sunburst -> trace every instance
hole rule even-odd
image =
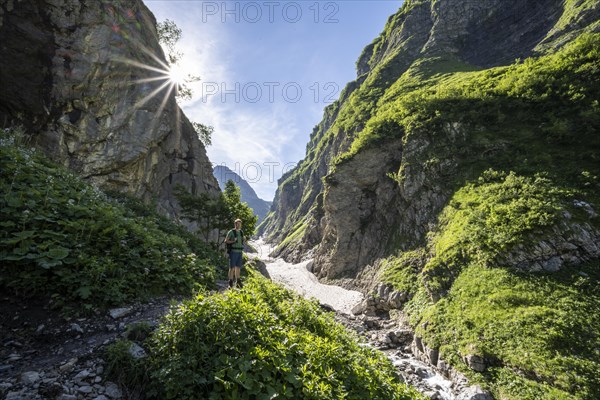
[[[172,83],[178,87],[182,86],[186,81],[187,77],[187,75],[184,70],[180,65],[176,64],[169,66],[168,75],[168,80]]]
[[[139,42],[135,45],[152,59],[154,65],[150,65],[139,61],[128,58],[118,58],[114,60],[129,66],[151,72],[153,76],[134,80],[129,84],[136,85],[150,85],[152,90],[136,101],[134,106],[134,110],[142,109],[149,101],[158,96],[162,97],[159,108],[156,111],[150,130],[154,129],[170,98],[175,102],[174,97],[185,82],[186,75],[183,69],[177,64],[169,65],[144,45]],[[180,122],[179,107],[175,106],[176,120],[176,130],[179,130]]]

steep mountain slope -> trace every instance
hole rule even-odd
[[[279,248],[280,254],[300,258],[305,250],[313,248],[325,237],[323,197],[325,189],[321,178],[330,173],[340,155],[361,143],[361,138],[376,130],[387,130],[399,139],[406,135],[407,127],[396,122],[382,121],[376,115],[401,95],[413,92],[420,95],[417,89],[425,87],[438,99],[437,104],[454,101],[452,94],[434,90],[443,82],[463,76],[470,71],[482,71],[487,67],[534,54],[540,55],[551,52],[584,31],[598,30],[598,1],[547,1],[533,3],[489,1],[485,2],[447,1],[407,1],[400,11],[390,18],[383,33],[364,50],[357,63],[358,79],[348,84],[337,102],[327,108],[323,120],[315,129],[307,146],[307,155],[297,168],[281,178],[275,201],[275,211],[262,226],[273,241],[280,242],[294,235],[293,244]],[[412,141],[390,140],[383,159],[368,168],[355,169],[378,181],[388,173],[395,173],[401,165],[403,152],[399,149],[420,145]],[[360,251],[360,247],[346,245],[343,251],[350,251],[353,265],[361,267],[374,261],[392,244],[377,238],[364,246],[371,250]],[[406,229],[412,243],[422,240],[427,229],[427,223],[432,222],[437,212],[433,211],[423,220],[415,221]],[[452,192],[448,191],[433,204],[416,208],[423,210],[428,207],[439,211]],[[385,180],[378,183],[388,187],[380,192],[391,193],[399,190],[392,180]],[[381,226],[399,222],[389,217],[386,221],[372,221],[368,224],[379,231]],[[382,207],[396,207],[397,199],[384,200],[377,196]],[[360,206],[365,210],[371,210],[368,190],[362,194],[367,204]],[[330,203],[331,207],[347,213],[349,209]],[[463,130],[461,126],[449,125],[447,131]],[[359,233],[360,243],[372,236]],[[503,36],[486,34],[495,31],[507,32]],[[340,270],[348,270],[349,265],[339,265]],[[483,115],[480,122],[491,126]],[[448,123],[461,123],[458,117]],[[347,233],[354,235],[355,230],[348,228]],[[356,196],[346,196],[353,203]],[[373,129],[374,124],[387,126]],[[510,99],[510,93],[505,93],[505,98]],[[377,152],[385,146],[377,146]],[[414,138],[423,140],[423,135]]]
[[[241,197],[241,202],[246,202],[258,217],[258,223],[262,222],[269,211],[271,203],[259,198],[254,190],[249,183],[236,173],[227,167],[218,165],[214,167],[213,172],[214,175],[219,184],[219,187],[223,190],[227,181],[232,180],[236,185],[240,187]]]
[[[218,186],[212,175],[212,167],[191,124],[175,103],[174,95],[167,84],[165,74],[157,71],[166,69],[164,56],[158,43],[154,17],[140,0],[104,1],[96,2],[43,0],[35,1],[11,1],[0,4],[0,58],[3,64],[0,73],[0,125],[4,127],[19,124],[24,125],[34,141],[51,157],[90,181],[108,188],[127,192],[148,200],[156,197],[160,209],[169,214],[177,212],[172,191],[176,184],[181,184],[195,192],[218,191]]]
[[[276,254],[295,260],[314,255],[314,272],[321,278],[368,290],[382,280],[391,284],[409,300],[403,306],[417,332],[417,346],[433,364],[452,365],[488,386],[501,398],[598,398],[599,320],[591,311],[600,304],[598,264],[600,236],[600,159],[600,1],[592,0],[497,1],[434,0],[408,1],[388,21],[382,34],[364,50],[357,63],[358,79],[348,84],[337,102],[327,108],[323,119],[312,133],[305,160],[281,179],[273,210],[260,228],[277,244]]]

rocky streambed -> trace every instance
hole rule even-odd
[[[307,260],[293,265],[281,259],[273,259],[269,257],[272,247],[260,240],[252,244],[257,249],[258,259],[265,263],[264,270],[271,279],[307,297],[316,298],[325,309],[334,310],[338,321],[363,336],[367,345],[383,352],[390,358],[405,382],[415,387],[428,398],[435,400],[493,400],[491,394],[477,386],[471,386],[465,376],[453,369],[439,357],[438,349],[429,349],[415,336],[398,309],[406,299],[405,295],[384,284],[380,284],[372,293],[366,296],[359,292],[345,289],[337,286],[320,283],[311,271],[311,261]]]

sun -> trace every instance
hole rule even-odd
[[[172,83],[176,85],[181,86],[185,83],[187,75],[184,70],[180,65],[174,64],[170,66],[169,65],[168,74],[168,80]]]

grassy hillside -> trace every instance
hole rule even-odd
[[[582,226],[598,230],[600,221],[596,211],[600,209],[600,34],[585,34],[552,55],[520,61],[510,66],[478,71],[441,59],[424,60],[401,77],[380,100],[378,109],[349,150],[337,160],[338,164],[347,162],[364,149],[401,136],[406,143],[424,136],[430,145],[403,162],[403,167],[392,177],[402,186],[407,178],[406,168],[411,165],[424,170],[433,182],[452,194],[422,246],[390,256],[385,263],[384,279],[413,297],[405,307],[417,332],[430,347],[439,347],[442,355],[473,378],[489,386],[499,399],[594,399],[600,397],[600,320],[596,311],[600,308],[600,263],[595,259],[557,273],[527,272],[516,267],[510,255],[532,253],[540,241],[570,236]],[[477,355],[485,359],[488,367],[482,374],[466,368],[466,355]]]
[[[431,347],[438,347],[443,357],[474,379],[490,386],[498,398],[517,399],[593,399],[599,396],[600,381],[597,372],[600,368],[600,313],[600,262],[596,260],[555,273],[518,271],[505,265],[503,255],[516,247],[527,247],[545,229],[556,224],[568,207],[562,200],[563,193],[544,178],[527,178],[487,171],[485,178],[458,191],[444,211],[437,231],[431,233],[428,245],[386,260],[384,279],[413,297],[405,308],[417,333]],[[487,371],[480,374],[468,369],[464,359],[468,355],[476,355],[483,358],[488,365]]]
[[[3,291],[21,297],[37,296],[50,297],[56,307],[75,304],[90,308],[94,306],[109,306],[162,293],[191,293],[194,288],[211,286],[214,281],[214,267],[218,256],[182,227],[174,224],[137,200],[116,194],[111,197],[51,162],[36,151],[21,144],[22,137],[18,132],[4,131],[0,138],[0,260],[1,267],[0,286]]]
[[[464,142],[468,143],[467,149],[447,149],[447,154],[438,152],[443,149],[433,148],[440,160],[451,151],[460,151],[455,158],[480,164],[477,175],[488,166],[518,168],[526,172],[545,170],[564,177],[579,176],[582,169],[595,168],[599,163],[597,150],[600,140],[596,134],[600,125],[600,92],[597,62],[599,57],[598,34],[585,34],[553,55],[528,59],[509,66],[479,71],[450,58],[423,59],[416,63],[393,84],[378,101],[377,111],[354,141],[349,152],[341,156],[339,162],[351,157],[362,148],[393,137],[406,137],[413,134],[445,134],[447,124],[460,124],[469,136]],[[359,123],[360,113],[349,110],[346,118],[336,123],[351,126]],[[564,171],[565,163],[571,168],[575,158],[588,164]],[[356,103],[369,102],[368,97],[356,92]],[[487,152],[482,158],[481,150],[497,150]],[[572,157],[583,152],[582,157]]]

